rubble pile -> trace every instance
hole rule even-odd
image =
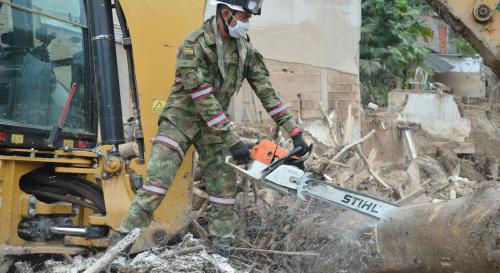
[[[328,146],[306,131],[306,137],[317,147],[306,164],[306,169],[315,172],[323,181],[344,187],[405,206],[412,204],[434,203],[470,195],[487,183],[482,181],[498,179],[498,148],[498,131],[492,121],[488,121],[480,110],[469,109],[464,111],[464,117],[473,120],[471,136],[465,144],[434,137],[429,135],[417,125],[413,125],[414,145],[419,153],[416,158],[409,158],[410,151],[403,147],[402,163],[377,160],[377,151],[368,147],[361,147],[366,140],[377,137],[371,130],[358,141],[349,140],[342,145]],[[341,249],[348,249],[363,252],[362,247],[344,246],[354,243],[349,237],[355,237],[367,226],[373,223],[372,220],[322,202],[311,200],[305,203],[254,184],[243,177],[240,182],[242,190],[238,197],[239,213],[239,228],[237,236],[242,246],[258,249],[268,249],[282,251],[315,251],[319,253],[341,253],[335,256],[334,262],[329,260],[330,270],[318,268],[314,257],[276,255],[272,256],[247,252],[244,257],[248,260],[258,261],[261,266],[280,272],[361,272],[364,265],[363,261],[348,259],[354,253],[343,253]],[[253,141],[258,141],[258,137],[269,138],[282,146],[290,148],[290,143],[281,135],[277,129],[263,128],[238,127],[242,136]],[[334,135],[348,126],[332,129],[331,123],[325,122],[325,128],[334,143],[346,138],[343,134]],[[394,123],[395,117],[391,115],[378,115],[386,109],[380,109],[377,114],[378,120],[368,121],[377,124],[383,123],[388,124]],[[471,152],[459,148],[469,144],[478,147],[490,147],[490,149],[475,149]],[[375,131],[384,130],[381,126],[376,126]],[[366,119],[370,118],[369,114],[377,111],[366,112]],[[370,151],[367,156],[363,152],[366,148]],[[333,238],[336,234],[344,234],[338,238]]]
[[[192,234],[186,234],[180,244],[153,249],[138,254],[129,260],[124,264],[112,264],[107,261],[102,269],[106,271],[110,269],[114,272],[131,273],[175,273],[179,272],[200,273],[209,272],[232,273],[237,272],[236,268],[229,264],[227,259],[207,252],[201,240],[194,239]],[[97,255],[88,257],[76,256],[69,262],[49,260],[45,262],[45,269],[38,273],[73,273],[82,272],[89,273],[102,271],[94,271],[92,267],[103,261],[104,253],[98,253]]]
[[[238,179],[239,194],[236,199],[236,238],[229,259],[211,254],[207,230],[208,198],[200,171],[195,169],[193,193],[192,220],[188,232],[179,244],[159,248],[138,254],[121,267],[117,272],[268,272],[284,273],[301,272],[370,272],[370,246],[375,243],[368,230],[373,226],[375,220],[330,204],[316,200],[302,201],[292,196],[284,195],[261,185],[256,181],[240,175]],[[417,124],[403,124],[391,113],[379,108],[365,111],[364,118],[369,125],[360,138],[354,139],[349,117],[345,125],[331,119],[336,114],[324,115],[322,130],[304,130],[306,141],[314,144],[314,149],[305,167],[322,181],[364,193],[403,206],[418,204],[427,204],[469,196],[484,185],[486,180],[498,180],[500,144],[494,120],[488,120],[480,109],[468,109],[463,111],[464,116],[473,121],[471,135],[465,144],[431,136]],[[287,149],[292,149],[292,143],[278,128],[265,125],[235,124],[238,132],[244,142],[254,144],[260,140],[266,138]],[[98,255],[90,257],[74,257],[72,262],[46,261],[46,272],[79,272],[103,257]],[[397,160],[387,160],[382,142],[387,135],[395,135],[398,140],[389,144],[395,151]],[[407,145],[402,129],[411,128],[411,145]]]

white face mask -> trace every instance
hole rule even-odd
[[[237,39],[245,37],[248,31],[250,26],[249,22],[243,22],[238,20],[232,15],[231,15],[233,18],[238,23],[233,27],[232,27],[228,24],[229,35],[232,37]]]

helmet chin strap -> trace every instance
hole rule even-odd
[[[220,13],[220,17],[223,22],[224,29],[227,35],[229,35],[229,25],[232,21],[233,20],[233,16],[234,16],[232,11],[230,11],[231,15],[227,23],[224,17],[223,19],[222,12]]]

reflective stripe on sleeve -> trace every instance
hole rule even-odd
[[[280,117],[288,111],[287,107],[282,103],[280,103],[276,105],[267,109],[266,109],[269,115],[274,119],[276,119]]]
[[[213,85],[206,85],[192,91],[191,93],[191,97],[195,102],[203,99],[212,95],[213,89],[214,91]]]
[[[295,128],[293,129],[289,132],[289,136],[292,137],[293,137],[300,133],[301,131],[299,128]]]
[[[213,128],[218,126],[229,121],[224,112],[220,112],[208,119],[207,122],[208,127],[209,127]]]
[[[145,184],[142,189],[147,192],[155,194],[164,195],[167,193],[167,189],[162,186],[164,185],[154,184]]]
[[[235,199],[231,197],[227,197],[215,195],[209,195],[208,200],[210,204],[221,206],[231,206],[235,204]]]
[[[160,144],[168,147],[173,150],[177,152],[181,158],[181,160],[184,156],[184,151],[179,142],[172,138],[168,136],[160,134],[159,134],[154,137],[153,136],[152,142],[156,144]]]

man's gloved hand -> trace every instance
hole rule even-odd
[[[250,155],[250,153],[248,147],[241,141],[229,148],[229,150],[233,158],[233,159],[239,163],[246,163],[250,161],[251,160]]]
[[[304,140],[300,131],[299,133],[292,137],[294,148],[300,147],[303,149],[298,153],[297,154],[298,156],[302,156],[306,154],[309,150],[309,146],[308,145]]]

